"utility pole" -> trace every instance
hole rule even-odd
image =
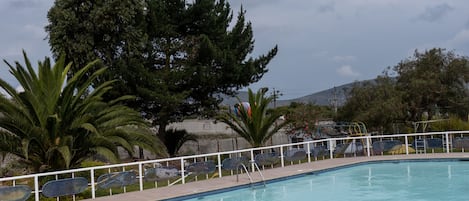
[[[337,92],[336,87],[334,87],[333,92],[333,97],[329,100],[334,112],[334,115],[338,114],[337,113],[339,101],[339,98],[337,96]]]
[[[272,91],[274,106],[274,110],[276,107],[276,102],[278,97],[283,95],[284,94],[280,93],[280,91],[274,88],[272,88],[273,92]],[[270,139],[272,147],[274,145],[273,142],[273,137],[275,136],[271,136]],[[277,119],[275,122],[275,126],[277,126]]]
[[[276,108],[276,102],[278,97],[283,95],[284,94],[280,93],[280,91],[275,89],[274,87],[273,89],[273,93],[272,91],[273,96],[274,108]]]

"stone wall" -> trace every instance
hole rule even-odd
[[[186,142],[180,150],[178,155],[189,155],[211,153],[236,150],[250,148],[250,146],[247,141],[237,135],[227,124],[220,122],[216,122],[213,120],[204,120],[193,119],[189,120],[186,120],[182,122],[174,123],[168,125],[167,129],[184,129],[189,133],[194,134],[198,136],[198,142]],[[275,145],[289,143],[288,136],[282,131],[278,131],[266,145]],[[121,147],[119,150],[122,159],[132,159]],[[147,159],[152,159],[156,157],[145,151],[143,156]],[[138,158],[138,151],[136,148],[134,158]]]
[[[236,150],[250,148],[250,145],[242,138],[237,135],[227,124],[220,122],[216,122],[213,120],[200,120],[194,119],[192,120],[187,120],[169,125],[168,128],[183,129],[190,133],[198,136],[198,142],[188,142],[184,144],[179,153],[181,155],[200,154]],[[288,143],[288,136],[282,131],[280,131],[274,135],[268,145],[275,145]]]
[[[233,137],[226,138],[219,138],[207,139],[201,138],[196,142],[188,142],[184,144],[179,153],[181,155],[186,155],[201,154],[219,152],[237,150],[251,148],[251,147],[246,140],[240,137]],[[273,136],[272,140],[267,143],[267,145],[275,145],[288,143],[288,139],[286,135],[282,133],[278,133]]]

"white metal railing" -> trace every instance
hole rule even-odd
[[[36,201],[40,201],[41,186],[49,177],[53,176],[56,180],[60,178],[70,178],[75,177],[80,174],[85,176],[88,180],[91,194],[88,198],[96,199],[97,195],[97,177],[104,171],[108,173],[112,172],[127,171],[131,170],[136,172],[138,182],[135,185],[137,190],[142,191],[151,184],[145,184],[144,175],[145,167],[148,166],[155,168],[157,163],[166,166],[176,166],[180,171],[180,183],[191,182],[186,180],[188,175],[186,171],[187,165],[193,162],[213,160],[216,165],[216,171],[210,178],[207,174],[204,179],[210,179],[216,177],[220,178],[224,176],[222,169],[222,159],[228,157],[246,155],[250,161],[255,161],[255,157],[256,153],[270,152],[273,151],[278,152],[280,159],[279,165],[273,165],[269,168],[281,168],[295,163],[285,161],[285,151],[299,147],[306,151],[307,154],[305,159],[297,162],[311,163],[318,159],[319,155],[313,150],[321,148],[323,152],[321,155],[324,159],[339,157],[354,157],[358,155],[370,157],[384,154],[383,151],[380,153],[375,153],[377,148],[372,146],[373,143],[393,140],[402,144],[405,148],[405,152],[396,154],[411,154],[410,150],[413,140],[418,138],[431,139],[442,139],[441,147],[432,147],[439,152],[449,153],[455,151],[465,152],[465,148],[469,148],[469,131],[447,131],[445,132],[436,132],[369,136],[365,136],[323,139],[310,141],[247,149],[204,154],[171,158],[151,160],[127,163],[100,166],[34,174],[3,178],[0,178],[0,186],[13,186],[24,183],[32,188],[32,194]],[[340,153],[336,148],[340,145],[361,142],[361,150],[356,149],[351,151],[355,153]],[[468,147],[457,145],[459,147],[454,147],[452,143],[454,139],[462,139],[467,136],[467,143]],[[154,188],[158,188],[158,182],[154,182]],[[113,195],[112,189],[109,189],[108,195]],[[192,179],[199,180],[198,175]],[[232,175],[233,171],[224,174]],[[254,167],[251,171],[256,171]],[[171,182],[178,183],[177,180]],[[169,186],[170,181],[166,182]],[[128,190],[124,189],[124,193]]]

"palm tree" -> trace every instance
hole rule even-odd
[[[167,148],[168,152],[171,157],[176,156],[178,152],[186,142],[192,141],[193,142],[198,142],[197,136],[189,133],[185,130],[172,129],[168,129],[166,132],[164,143]]]
[[[253,147],[259,147],[264,145],[276,132],[287,124],[287,121],[279,123],[277,121],[282,114],[279,113],[274,110],[267,111],[269,104],[274,100],[274,96],[265,97],[267,90],[263,88],[256,93],[253,93],[251,89],[248,90],[250,109],[242,106],[236,108],[239,112],[231,113],[233,112],[226,112],[219,117],[220,120],[228,125],[233,130],[247,141]],[[238,101],[241,102],[238,97]]]
[[[79,167],[81,162],[97,154],[102,155],[112,162],[117,162],[119,158],[117,148],[122,147],[131,155],[134,151],[134,146],[138,146],[159,154],[164,154],[164,147],[151,132],[139,113],[121,104],[123,100],[128,100],[131,96],[124,96],[109,102],[104,102],[102,96],[110,90],[114,81],[107,81],[97,86],[90,85],[107,69],[100,68],[92,73],[91,69],[100,61],[92,61],[71,77],[66,78],[72,63],[66,65],[64,56],[60,57],[52,67],[49,58],[45,58],[44,62],[38,62],[38,72],[36,73],[24,51],[25,68],[17,61],[14,66],[5,61],[9,67],[12,74],[18,81],[25,92],[18,92],[4,80],[0,79],[0,86],[10,97],[0,96],[0,152],[12,154],[18,157],[36,172],[73,168]],[[91,73],[92,77],[84,78],[85,73]]]

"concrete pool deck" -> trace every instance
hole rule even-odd
[[[184,184],[180,184],[168,187],[160,187],[152,189],[147,189],[143,191],[137,191],[109,196],[99,197],[93,200],[100,201],[115,201],[119,200],[138,201],[151,201],[168,199],[173,198],[222,189],[237,186],[250,184],[249,177],[245,174],[239,174],[239,181],[237,181],[236,176],[225,176],[221,178],[216,178],[207,180],[191,182]],[[267,169],[261,170],[266,180],[271,180],[316,171],[365,162],[375,161],[392,160],[418,159],[459,158],[469,158],[469,153],[439,153],[437,154],[420,154],[398,155],[377,156],[367,157],[361,157],[339,158],[315,161],[309,163],[305,163],[293,165],[289,165],[282,168]],[[255,182],[261,181],[260,175],[257,173],[250,174]]]

